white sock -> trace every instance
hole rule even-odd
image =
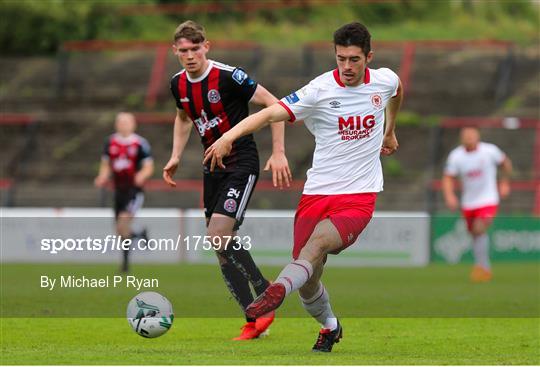
[[[296,260],[286,266],[281,272],[275,282],[275,283],[279,283],[284,285],[286,290],[286,295],[287,295],[303,286],[312,275],[313,271],[312,265],[306,260]]]
[[[478,236],[473,239],[473,250],[475,262],[476,265],[479,265],[487,269],[490,269],[489,250],[489,245],[488,241],[489,239],[487,233],[482,235]]]
[[[337,328],[337,319],[333,313],[329,300],[329,295],[322,283],[319,283],[319,287],[314,296],[308,299],[301,298],[302,305],[306,311],[320,323],[322,327],[326,329],[333,330]]]

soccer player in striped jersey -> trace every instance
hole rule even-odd
[[[185,21],[175,30],[173,50],[184,69],[172,77],[171,91],[176,102],[177,110],[174,128],[173,148],[170,160],[163,169],[163,178],[171,187],[176,185],[173,176],[177,170],[193,125],[198,133],[205,149],[249,114],[249,102],[262,106],[270,106],[278,100],[262,86],[253,80],[244,70],[207,59],[206,55],[210,48],[210,42],[206,39],[204,27],[192,21]],[[215,246],[224,281],[243,310],[253,301],[250,283],[258,296],[270,285],[254,262],[249,252],[238,244],[227,241],[228,236],[235,235],[243,220],[245,212],[259,175],[259,156],[252,134],[236,140],[230,156],[224,161],[224,167],[211,173],[208,165],[204,165],[204,204],[207,223],[207,232]],[[273,152],[264,169],[271,170],[275,186],[289,185],[291,176],[284,150],[284,121],[272,127]],[[274,318],[274,312],[254,318],[247,317],[240,336],[234,340],[244,340],[256,338],[268,329]]]
[[[112,174],[114,184],[114,205],[117,234],[123,238],[146,238],[146,229],[136,233],[131,228],[133,218],[138,209],[142,206],[144,199],[143,187],[145,182],[153,174],[154,166],[148,141],[135,133],[136,121],[132,113],[121,112],[116,117],[115,126],[116,132],[108,137],[105,143],[98,175],[94,182],[97,187],[104,187]],[[124,250],[121,271],[127,273],[129,266],[129,250]]]

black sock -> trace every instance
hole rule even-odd
[[[148,240],[147,236],[147,232],[146,227],[138,232],[132,231],[130,235],[131,239],[143,239]]]
[[[263,293],[270,284],[268,280],[264,278],[264,277],[252,258],[250,253],[238,244],[235,242],[230,244],[222,254],[226,257],[228,261],[236,267],[240,272],[252,285],[257,295],[257,296]]]
[[[248,305],[252,303],[254,299],[249,284],[248,280],[238,271],[238,269],[227,261],[227,262],[220,265],[223,278],[230,292],[237,301],[241,307],[244,312]],[[245,317],[248,322],[254,321],[256,320]]]

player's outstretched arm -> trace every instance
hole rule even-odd
[[[274,188],[278,186],[282,189],[284,182],[286,186],[290,186],[290,181],[292,180],[292,176],[285,153],[285,122],[281,120],[280,122],[272,123],[270,127],[272,132],[272,154],[268,160],[264,168],[265,171],[271,170]],[[268,107],[278,102],[278,99],[267,90],[263,86],[259,84],[251,100],[251,102],[259,105]]]
[[[511,174],[512,176],[513,166],[511,160],[506,156],[500,166],[501,170],[501,177],[499,183],[499,192],[502,199],[508,197],[511,191],[510,182]]]
[[[177,112],[174,125],[173,142],[173,147],[170,159],[163,169],[163,178],[167,184],[168,184],[172,187],[176,187],[176,183],[173,178],[174,175],[179,165],[180,160],[189,138],[192,126],[192,122],[184,110],[177,109]]]
[[[277,103],[249,116],[228,131],[205,151],[203,163],[211,162],[210,167],[210,171],[213,171],[216,166],[223,168],[225,168],[222,161],[224,157],[231,153],[232,143],[239,138],[252,133],[271,123],[274,123],[286,120],[289,118],[288,112],[280,105]]]
[[[381,153],[384,155],[391,155],[397,150],[399,146],[395,133],[396,119],[397,115],[402,103],[403,97],[403,90],[402,85],[400,79],[395,97],[391,98],[387,105],[386,110],[386,119],[385,123],[386,125],[382,148],[381,149]]]

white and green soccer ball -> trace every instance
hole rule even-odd
[[[127,309],[127,318],[130,325],[135,332],[140,335],[147,338],[153,338],[158,337],[164,334],[171,328],[174,317],[172,306],[168,299],[156,292],[143,292],[134,297],[129,303]]]

